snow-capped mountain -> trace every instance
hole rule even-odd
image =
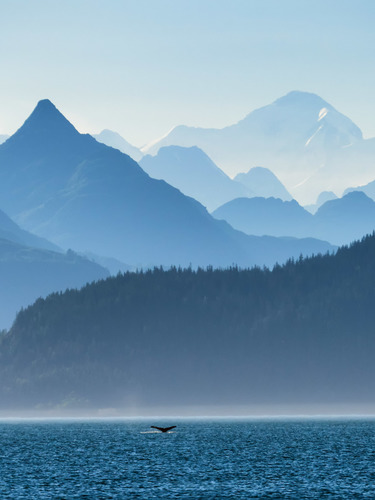
[[[203,149],[221,169],[230,175],[234,175],[253,166],[261,165],[273,171],[294,197],[305,203],[313,203],[321,190],[343,191],[356,178],[371,180],[369,158],[375,160],[375,144],[364,140],[360,129],[348,118],[320,97],[312,93],[293,91],[270,104],[252,112],[236,124],[220,129],[207,129],[182,126],[178,126],[160,140],[156,141],[141,150],[146,154],[156,154],[160,147],[170,145],[178,145],[188,147],[197,146]],[[361,164],[358,166],[358,156]]]

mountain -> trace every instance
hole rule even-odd
[[[156,179],[162,179],[178,189],[187,196],[191,196],[205,206],[211,211],[227,201],[240,196],[246,196],[253,193],[248,189],[231,179],[220,169],[215,164],[202,150],[196,147],[187,148],[178,146],[161,147],[156,156],[147,155],[143,157],[139,164],[150,176]]]
[[[102,146],[89,135],[81,135],[76,130],[55,107],[49,100],[41,100],[21,128],[4,143],[0,145],[0,197],[4,211],[18,222],[23,218],[27,219],[36,208],[40,207],[64,187],[74,172],[76,167],[82,160],[95,152],[99,152]]]
[[[1,144],[6,141],[9,137],[10,136],[6,135],[0,134],[0,144]]]
[[[341,198],[328,201],[319,208],[314,217],[314,220],[318,230],[315,234],[319,234],[320,238],[340,244],[346,243],[362,237],[367,234],[372,233],[375,229],[375,202],[360,191],[349,193]]]
[[[261,167],[253,167],[245,173],[240,173],[235,176],[234,180],[242,184],[250,190],[253,196],[267,198],[271,197],[275,198],[279,198],[284,201],[291,201],[293,198],[276,176],[269,169]]]
[[[139,149],[132,145],[124,139],[121,135],[116,132],[106,129],[105,129],[98,134],[91,134],[97,141],[106,145],[113,148],[117,149],[126,154],[136,161],[138,161],[142,158],[143,154]]]
[[[300,241],[291,239],[251,238],[234,230],[226,223],[214,220],[200,204],[164,182],[150,178],[129,156],[98,142],[88,134],[80,134],[48,100],[42,100],[21,128],[0,147],[0,197],[4,210],[24,228],[46,238],[65,249],[70,248],[80,252],[90,251],[94,254],[114,258],[131,266],[144,267],[156,265],[204,265],[225,266],[235,263],[242,266],[270,264],[281,262],[294,255],[324,252],[333,248],[325,243],[311,240]]]
[[[226,221],[236,229],[252,235],[292,236],[297,237],[305,237],[312,234],[313,216],[309,213],[294,200],[290,201],[283,201],[280,199],[255,197],[253,198],[239,198],[231,201],[223,205],[212,213],[215,218]]]
[[[375,202],[361,192],[352,192],[342,198],[330,200],[323,204],[314,215],[308,212],[295,201],[285,202],[279,199],[269,198],[240,198],[229,202],[220,207],[212,213],[215,218],[226,221],[233,227],[250,235],[290,236],[301,238],[312,237],[327,241],[334,245],[347,244],[368,234],[372,233],[375,229]]]
[[[348,188],[344,191],[344,195],[354,191],[359,191],[363,192],[370,198],[374,200],[375,200],[375,181],[372,181],[366,185],[349,188]]]
[[[19,313],[10,331],[0,337],[0,405],[2,409],[53,408],[112,408],[141,415],[144,408],[182,408],[192,405],[203,409],[210,405],[232,408],[239,405],[265,405],[312,404],[351,408],[354,415],[359,406],[373,403],[375,372],[374,302],[375,298],[375,235],[338,250],[337,254],[297,260],[270,270],[255,269],[244,271],[234,268],[223,270],[158,270],[120,275],[75,291],[54,294]]]
[[[0,237],[0,274],[1,278],[0,297],[0,328],[9,327],[20,309],[26,307],[40,297],[44,297],[53,292],[64,291],[68,288],[78,288],[90,282],[108,277],[109,273],[106,269],[85,258],[79,256],[71,251],[64,253],[26,246]]]
[[[337,192],[345,192],[348,186],[355,186],[367,184],[372,181],[374,177],[373,168],[375,160],[375,139],[367,139],[354,142],[347,146],[343,147],[331,152],[326,161],[321,163],[320,167],[309,177],[295,187],[293,194],[297,199],[306,200],[310,203],[317,194],[323,190]]]
[[[186,147],[197,146],[203,149],[217,165],[230,175],[247,170],[252,166],[261,165],[272,170],[295,198],[304,203],[312,203],[321,190],[341,191],[349,185],[353,185],[353,181],[371,180],[372,168],[375,156],[375,140],[364,140],[361,131],[350,119],[339,112],[330,104],[315,94],[305,92],[293,91],[270,104],[252,112],[236,124],[220,129],[207,129],[182,126],[178,126],[160,140],[142,149],[144,154],[156,154],[161,146],[178,145]]]
[[[319,207],[321,206],[328,201],[333,200],[338,198],[334,192],[330,191],[322,191],[317,198],[316,202],[313,204],[304,206],[304,208],[308,211],[313,214],[315,214]]]
[[[204,205],[211,212],[228,201],[241,197],[273,197],[291,201],[291,196],[282,184],[270,170],[262,167],[254,167],[246,173],[240,173],[232,180],[198,147],[165,146],[159,149],[157,156],[145,155],[139,164],[151,177],[164,180],[185,194],[194,198]]]

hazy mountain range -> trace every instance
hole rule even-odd
[[[202,150],[197,147],[168,146],[161,148],[155,156],[147,155],[143,157],[139,164],[151,177],[164,180],[185,194],[194,198],[204,205],[210,212],[222,204],[235,198],[243,196],[249,197],[254,196],[272,196],[284,199],[291,199],[290,195],[278,179],[267,169],[260,167],[253,168],[246,173],[240,174],[233,180],[222,171]]]
[[[0,147],[0,198],[3,209],[23,227],[63,247],[113,258],[132,266],[167,265],[203,265],[226,266],[235,263],[242,266],[259,265],[285,261],[288,257],[331,250],[328,244],[310,239],[302,241],[298,240],[250,237],[231,228],[227,223],[216,220],[196,201],[164,182],[150,178],[129,156],[98,142],[89,135],[78,133],[49,100],[42,100],[21,128]]]
[[[8,135],[4,135],[0,134],[0,144],[1,144],[6,141],[9,137]]]
[[[234,181],[215,165],[213,161],[200,149],[196,147],[185,148],[178,146],[161,147],[156,156],[145,155],[139,163],[143,170],[147,172],[150,176],[156,179],[163,179],[171,185],[177,188],[186,195],[194,198],[204,205],[210,211],[229,200],[242,196],[248,196],[253,194],[251,191],[241,184]]]
[[[239,198],[231,201],[223,205],[211,214],[218,219],[225,220],[235,228],[248,234],[261,235],[293,236],[298,237],[303,234],[304,236],[311,231],[313,216],[302,207],[295,200],[289,201],[283,201],[274,197],[268,198],[254,197],[256,198]]]
[[[254,166],[268,167],[281,181],[292,195],[303,203],[313,203],[319,193],[324,190],[332,190],[339,193],[350,186],[363,184],[374,180],[375,139],[363,139],[361,130],[350,119],[339,112],[331,105],[315,94],[294,91],[270,104],[252,112],[236,124],[220,129],[207,129],[184,126],[178,126],[160,140],[155,141],[142,149],[142,153],[155,155],[162,146],[177,145],[186,147],[197,146],[210,156],[214,162],[228,174],[233,176]]]
[[[272,271],[257,269],[242,272],[237,269],[199,271],[171,269],[121,275],[86,287],[79,291],[73,290],[41,300],[19,314],[10,332],[0,337],[0,407],[9,409],[116,408],[141,414],[143,408],[178,406],[226,406],[265,404],[309,404],[352,405],[373,403],[375,367],[374,307],[375,293],[375,235],[347,248],[340,248],[336,255],[320,256],[277,267]]]
[[[375,158],[375,139],[363,139],[362,133],[358,126],[319,96],[305,92],[293,91],[270,104],[252,112],[236,124],[220,129],[207,129],[183,126],[176,127],[164,137],[140,149],[133,146],[117,133],[106,129],[93,136],[100,142],[128,154],[135,160],[140,161],[143,155],[156,155],[160,148],[165,146],[198,147],[208,155],[212,162],[232,178],[257,166],[262,166],[274,173],[291,195],[304,205],[313,205],[318,195],[323,191],[332,191],[339,195],[352,186],[365,185],[375,180],[374,164]],[[184,193],[192,186],[199,196],[200,192],[199,183],[200,175],[199,168],[190,168],[192,178],[188,178],[183,159],[177,162],[172,172],[172,154],[171,152],[168,167],[159,168],[157,159],[153,167],[149,158],[144,167],[153,170],[156,177],[170,176],[170,182]],[[210,209],[217,208],[208,197],[208,202],[198,199]],[[288,198],[270,192],[269,196]],[[207,192],[213,192],[213,188],[207,186]]]
[[[375,202],[362,192],[352,192],[339,199],[330,200],[321,205],[314,215],[303,208],[294,200],[285,202],[279,199],[271,198],[241,198],[228,202],[213,212],[213,216],[219,219],[225,220],[235,228],[252,235],[292,236],[299,238],[313,237],[325,240],[336,245],[347,244],[368,234],[375,230]]]

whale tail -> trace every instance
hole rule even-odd
[[[176,428],[175,424],[174,426],[166,427],[150,426],[150,427],[158,430],[164,433],[165,433],[175,428]]]

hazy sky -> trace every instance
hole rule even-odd
[[[0,133],[14,133],[41,98],[50,98],[81,132],[98,132],[104,128],[116,130],[128,140],[139,146],[162,135],[177,124],[219,127],[234,123],[256,108],[269,103],[291,90],[303,90],[317,93],[358,124],[366,136],[375,136],[375,0],[62,0],[0,0],[0,42],[1,58]]]

